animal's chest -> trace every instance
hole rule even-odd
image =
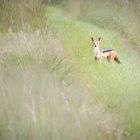
[[[100,49],[96,47],[96,48],[93,49],[93,54],[96,56],[100,55],[101,53]]]

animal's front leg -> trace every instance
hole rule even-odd
[[[99,64],[101,64],[101,57],[99,60]]]
[[[102,54],[99,54],[99,62],[101,65],[102,61]]]
[[[101,57],[98,57],[98,63],[101,64]]]
[[[95,56],[94,58],[96,62],[98,60],[99,59]]]

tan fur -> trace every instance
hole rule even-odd
[[[95,56],[99,61],[101,64],[101,59],[105,57],[106,58],[107,58],[110,63],[113,63],[115,59],[116,58],[117,58],[116,52],[113,50],[112,50],[108,52],[104,52],[104,54],[100,47],[100,42],[101,38],[95,39],[93,39],[93,36],[91,39],[93,44],[94,54]],[[120,62],[118,59],[119,63],[120,63]]]

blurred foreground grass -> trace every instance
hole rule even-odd
[[[71,71],[70,64],[65,63],[68,61],[63,58],[63,50],[61,45],[51,32],[48,32],[44,37],[36,31],[34,34],[18,33],[10,35],[9,34],[1,35],[2,39],[1,41],[2,45],[1,52],[0,71],[0,100],[1,104],[0,109],[0,139],[6,140],[27,139],[31,140],[32,139],[42,140],[49,139],[49,140],[78,139],[84,140],[91,139],[103,139],[107,140],[112,139],[116,140],[122,138],[123,130],[122,123],[122,118],[114,111],[106,111],[103,103],[96,103],[93,99],[86,87],[81,87],[81,85],[78,81],[78,77]],[[26,39],[26,42],[22,41]]]

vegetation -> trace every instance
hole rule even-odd
[[[27,0],[19,1],[14,0],[10,1],[2,1],[0,8],[0,59],[0,137],[1,140],[29,139],[38,140],[63,140],[67,139],[72,140],[76,139],[85,140],[138,140],[140,136],[139,132],[140,126],[140,100],[139,96],[140,86],[139,87],[140,80],[139,45],[139,18],[139,2],[135,0],[131,2],[126,0],[125,3],[120,1],[114,2],[110,0],[103,4],[101,0],[95,1],[88,0],[86,3],[82,0],[81,1],[65,0],[60,1],[56,0],[33,0],[29,1]],[[115,48],[122,63],[121,65],[115,64],[111,65],[104,59],[101,65],[95,62],[93,56],[92,51],[91,36],[96,37],[101,37],[101,46],[106,47]],[[129,16],[126,16],[129,8]],[[132,43],[138,44],[133,47]],[[132,28],[130,28],[130,23],[132,23]]]
[[[70,0],[69,4],[66,7],[67,10],[73,15],[86,22],[88,21],[101,27],[103,27],[106,29],[112,29],[119,33],[125,37],[129,38],[129,42],[130,41],[138,45],[137,47],[139,47],[139,42],[140,22],[140,2],[137,0],[123,0],[125,1],[119,0],[115,1],[113,0],[109,0],[105,2],[101,1],[103,0],[97,0],[99,1],[94,0],[94,2],[91,0],[87,0],[86,4],[84,0],[78,0],[76,3],[74,9],[73,6],[74,1],[72,0]]]
[[[30,32],[33,31],[38,28],[42,28],[40,27],[43,26],[44,22],[47,23],[44,20],[44,15],[45,15],[43,1],[41,0],[30,0],[32,1],[24,0],[11,0],[5,1],[7,0],[2,0],[0,7],[0,23],[1,21],[0,27],[0,31],[3,32],[11,31],[14,32],[22,30],[22,31],[26,31]]]

